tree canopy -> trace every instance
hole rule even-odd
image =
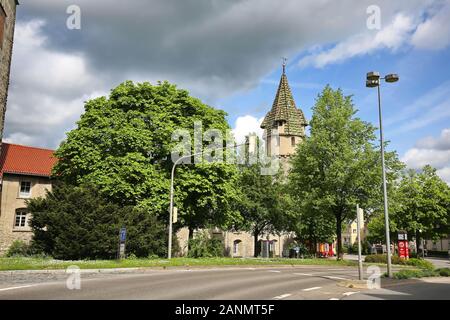
[[[356,218],[356,203],[365,209],[372,208],[379,209],[382,205],[381,180],[381,165],[379,149],[376,143],[375,127],[354,116],[356,112],[350,96],[344,96],[341,90],[334,90],[327,86],[318,97],[313,108],[310,135],[304,142],[297,147],[296,152],[292,159],[292,167],[289,177],[290,189],[302,216],[306,215],[310,221],[321,219],[321,223],[316,222],[313,226],[329,233],[328,222],[332,222],[335,226],[335,234],[338,246],[338,255],[342,256],[342,225]],[[386,153],[386,163],[388,170],[388,180],[392,181],[396,178],[398,171],[402,166],[394,152]]]
[[[55,153],[60,160],[54,168],[54,175],[71,184],[93,183],[98,187],[101,194],[114,203],[139,207],[154,215],[160,215],[168,221],[170,174],[172,166],[171,153],[178,141],[171,140],[174,130],[182,128],[188,130],[193,138],[194,122],[201,121],[203,130],[213,128],[222,132],[225,136],[229,126],[225,118],[225,112],[203,104],[200,100],[190,96],[186,90],[177,89],[175,85],[165,82],[152,85],[148,82],[138,83],[127,81],[113,89],[108,97],[99,97],[86,102],[85,111],[74,130],[70,131]],[[194,165],[178,165],[175,181],[175,203],[180,213],[180,225],[186,225],[193,229],[210,225],[224,226],[239,218],[239,214],[230,206],[237,197],[236,190],[237,172],[235,166],[224,163],[202,163]]]

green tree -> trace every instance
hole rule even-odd
[[[291,190],[299,203],[298,207],[304,212],[334,223],[337,240],[338,259],[342,257],[342,225],[354,219],[356,215],[356,203],[363,208],[378,210],[382,206],[381,185],[381,163],[378,147],[375,143],[375,127],[355,116],[355,110],[350,96],[344,96],[341,90],[333,90],[328,85],[318,97],[313,108],[310,136],[301,144],[297,147],[296,152],[292,160],[292,169],[289,176]],[[394,180],[401,165],[395,153],[386,153],[386,162],[389,182]]]
[[[31,224],[33,231],[32,247],[33,251],[46,253],[58,259],[96,259],[101,258],[110,259],[115,257],[118,249],[118,234],[121,227],[127,227],[127,253],[142,257],[153,255],[165,256],[167,252],[167,238],[164,224],[155,217],[148,214],[131,206],[121,207],[104,199],[99,193],[96,187],[89,185],[84,185],[75,187],[65,184],[56,184],[52,192],[48,192],[45,198],[37,198],[28,200],[27,207],[32,215]]]
[[[286,199],[283,193],[284,189],[283,187],[282,170],[281,166],[273,175],[262,174],[263,166],[259,160],[257,163],[242,167],[240,174],[239,185],[241,191],[240,196],[240,200],[237,206],[242,218],[242,223],[237,227],[251,232],[254,237],[254,257],[258,256],[259,250],[258,241],[259,235],[269,232],[275,233],[283,231],[286,225],[287,220],[285,208],[285,203]],[[257,145],[261,143],[258,138]]]
[[[172,167],[171,152],[179,141],[172,141],[172,133],[179,128],[188,129],[193,139],[194,121],[202,121],[203,130],[210,128],[218,129],[225,136],[229,126],[225,118],[226,113],[204,104],[184,90],[177,89],[175,85],[165,82],[152,85],[147,82],[136,84],[128,80],[113,89],[108,97],[101,97],[87,101],[85,105],[85,112],[77,123],[77,128],[69,132],[66,139],[56,151],[56,156],[60,159],[54,169],[55,176],[71,184],[92,183],[99,187],[100,193],[109,200],[122,206],[137,206],[168,221],[170,173]],[[175,205],[179,208],[180,216],[177,226],[186,225],[191,230],[211,225],[224,226],[239,218],[239,214],[233,210],[231,205],[237,197],[235,183],[237,179],[237,172],[235,166],[224,163],[205,163],[194,165],[178,165],[175,183]]]
[[[400,206],[392,217],[399,229],[404,230],[408,232],[409,237],[414,237],[418,240],[424,237],[428,239],[436,239],[446,235],[450,232],[450,187],[436,174],[436,170],[427,164],[419,174],[413,170],[408,170],[401,181],[399,187]]]

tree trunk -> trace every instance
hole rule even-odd
[[[194,228],[190,226],[188,228],[189,235],[188,236],[187,250],[186,253],[188,253],[190,248],[189,249],[189,245],[191,241],[193,238],[193,234]]]
[[[416,252],[417,258],[419,255],[419,234],[417,230],[415,232]]]
[[[342,236],[342,217],[341,219],[342,214],[340,213],[336,215],[336,225],[337,245],[337,260],[341,260],[343,259]]]
[[[258,255],[258,249],[257,251],[258,245],[258,239],[260,232],[258,229],[254,229],[253,233],[254,239],[254,257],[257,257]]]

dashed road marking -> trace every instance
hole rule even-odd
[[[324,277],[329,279],[344,280],[348,280],[347,278],[332,276],[324,276]]]
[[[322,287],[310,287],[312,288],[308,288],[301,290],[304,291],[310,291],[319,289]]]
[[[292,273],[295,275],[310,276],[312,276],[312,274],[306,273]]]
[[[37,285],[35,284],[31,285],[18,286],[14,287],[0,288],[0,291],[5,291],[18,289],[32,287]]]
[[[338,298],[331,298],[328,300],[341,300]]]
[[[291,294],[283,294],[278,296],[277,296],[272,299],[278,300],[291,296]]]
[[[282,271],[276,270],[268,270],[268,272],[279,273]]]
[[[356,292],[347,292],[343,293],[344,296],[348,296],[358,293],[358,291]]]

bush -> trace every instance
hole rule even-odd
[[[23,256],[27,256],[31,255],[31,252],[30,245],[21,240],[15,240],[11,245],[6,253],[6,257]]]
[[[408,259],[410,260],[406,260],[406,265],[409,265],[419,267],[423,269],[432,270],[434,269],[434,265],[430,262],[422,259],[412,258]]]
[[[162,256],[167,255],[167,239],[165,225],[154,216],[130,206],[122,206],[112,203],[100,196],[96,187],[90,185],[72,186],[65,184],[55,184],[53,191],[48,193],[46,198],[37,198],[28,200],[28,209],[32,215],[31,224],[34,234],[32,245],[33,250],[50,255],[57,259],[68,260],[91,259],[112,259],[116,257],[118,246],[118,234],[121,227],[127,227],[127,234],[126,251],[127,255],[133,254],[137,257],[146,257],[151,254]]]
[[[221,240],[216,238],[211,238],[206,230],[196,234],[194,238],[189,240],[189,244],[188,257],[194,258],[207,257],[223,257],[223,245]]]
[[[446,277],[450,277],[450,268],[440,268],[435,270],[440,276]]]
[[[408,260],[400,258],[401,257],[396,256],[392,256],[391,260],[393,264],[406,265],[415,266],[420,268],[429,270],[433,270],[434,267],[432,263],[428,261],[420,259],[412,258],[408,259]],[[376,254],[372,255],[369,255],[365,257],[365,262],[372,263],[387,263],[387,255],[385,254]]]
[[[401,270],[401,271],[394,273],[394,278],[399,279],[419,278],[426,277],[435,276],[438,274],[434,271],[430,270]]]

